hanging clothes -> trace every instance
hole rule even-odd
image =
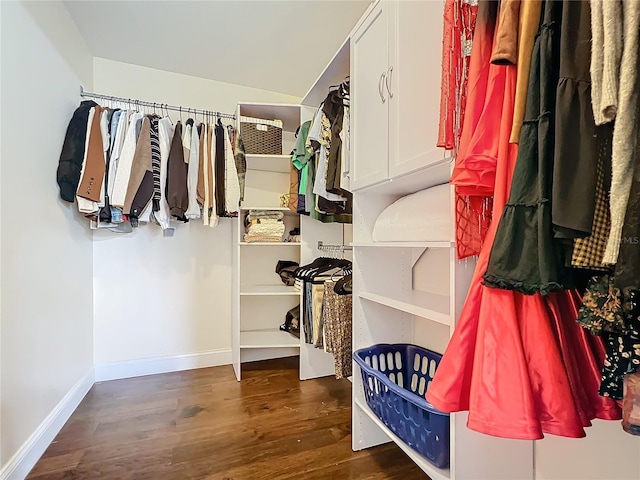
[[[80,102],[80,105],[74,112],[67,128],[57,170],[57,180],[60,190],[60,197],[65,201],[70,202],[74,202],[81,176],[81,172],[83,167],[86,148],[86,142],[88,127],[88,119],[91,109],[97,107],[98,103],[88,100]]]
[[[84,176],[92,133],[92,126],[96,112],[96,108],[91,108],[88,115],[87,122],[87,134],[85,140],[85,146],[80,176],[81,180]],[[79,212],[85,214],[92,214],[97,211],[97,203],[79,196],[76,190],[76,199]],[[80,181],[78,185],[78,191],[80,188]]]
[[[469,410],[468,427],[485,434],[518,439],[539,439],[546,433],[580,438],[592,418],[620,419],[619,408],[613,400],[599,397],[598,389],[604,353],[602,341],[583,332],[576,322],[579,300],[574,290],[554,293],[545,298],[538,294],[530,296],[512,291],[487,288],[481,282],[498,225],[496,220],[490,226],[478,260],[467,298],[455,330],[426,395],[427,400],[438,409],[447,412]],[[509,142],[513,121],[513,109],[515,101],[516,66],[500,66],[496,75],[503,75],[505,88],[501,96],[495,91],[493,99],[475,98],[487,106],[486,121],[498,122],[500,126],[499,138],[485,138],[493,144],[496,165],[493,213],[497,220],[505,206],[519,147]],[[474,47],[483,42],[492,42],[492,36],[474,37]],[[546,19],[553,17],[553,5],[545,1]],[[482,1],[479,6],[478,22],[483,18],[479,12],[484,8]],[[478,23],[476,31],[488,32]],[[478,108],[469,104],[467,108]]]
[[[78,196],[97,203],[101,200],[100,193],[105,171],[104,152],[102,133],[100,125],[103,108],[99,106],[95,106],[89,133],[88,149],[81,179],[77,191]]]
[[[240,203],[240,189],[234,154],[228,129],[224,127],[224,147],[225,167],[224,171],[225,199],[225,210],[228,216],[237,216]]]
[[[590,9],[588,0],[563,1],[562,23],[560,30],[559,79],[556,91],[555,120],[555,151],[554,149],[551,213],[555,237],[564,240],[569,247],[569,253],[573,238],[585,238],[592,233],[596,203],[596,188],[600,146],[603,142],[607,144],[606,130],[596,129],[591,100],[590,58],[591,54]]]
[[[186,219],[195,219],[200,218],[200,207],[197,190],[200,174],[199,167],[200,169],[200,138],[198,129],[194,126],[191,127],[191,144],[189,152],[189,158],[184,160],[188,162],[188,177],[187,181],[188,201],[188,208],[185,214]]]
[[[591,99],[596,125],[602,125],[614,120],[618,107],[618,94],[620,78],[620,65],[622,56],[623,44],[622,2],[603,0],[591,0],[591,23],[592,41],[590,69],[592,84]]]
[[[622,236],[622,231],[629,198],[636,149],[640,124],[640,119],[637,115],[640,102],[640,76],[638,72],[640,65],[640,2],[634,1],[624,1],[622,5],[622,19],[613,19],[605,18],[606,21],[622,22],[623,34],[622,56],[620,63],[620,77],[618,95],[618,104],[616,109],[612,153],[612,172],[611,189],[609,198],[611,218],[611,227],[604,258],[604,264],[615,264],[617,260]],[[599,108],[607,108],[606,104]]]
[[[352,375],[352,299],[351,295],[341,295],[336,292],[336,288],[337,282],[330,280],[324,283],[324,297],[323,318],[325,338],[325,350],[334,355],[335,374],[337,379],[346,378]]]
[[[159,203],[159,210],[153,214],[156,221],[162,229],[165,236],[172,236],[174,231],[170,224],[171,214],[167,193],[169,189],[168,183],[169,171],[169,161],[173,136],[177,136],[177,124],[175,130],[170,119],[167,116],[158,121],[159,139],[159,144],[161,156],[160,169],[160,191],[161,195]]]
[[[504,94],[504,75],[498,75],[501,67],[490,63],[492,52],[492,39],[495,31],[498,3],[489,1],[479,3],[474,38],[474,47],[471,52],[466,108],[454,167],[450,181],[455,187],[456,225],[456,240],[457,252],[460,259],[476,255],[480,252],[491,218],[491,202],[495,180],[495,158],[491,150],[483,151],[490,141],[498,138],[497,129],[500,123],[485,121],[486,116],[496,114],[485,105],[485,99],[492,98],[499,105],[498,97]]]
[[[144,116],[142,113],[136,112],[131,115],[126,132],[124,142],[120,156],[113,190],[112,201],[112,205],[121,209],[124,211],[126,196],[131,176],[134,157],[137,145],[138,135],[138,124],[141,123]]]
[[[209,125],[207,131],[208,153],[208,162],[207,173],[209,181],[208,184],[208,221],[207,226],[214,227],[218,225],[217,202],[218,197],[217,196],[218,189],[216,184],[217,180],[216,164],[219,158],[217,144],[217,140],[215,134],[215,125]]]
[[[247,165],[246,160],[246,152],[244,144],[241,137],[239,133],[236,133],[234,154],[237,173],[240,190],[240,202],[244,201]]]
[[[560,49],[560,27],[562,20],[562,2],[552,2],[546,1],[543,8],[543,18],[533,52],[525,117],[509,200],[501,216],[486,272],[483,278],[486,285],[496,288],[512,289],[527,294],[546,293],[572,287],[572,278],[569,271],[565,266],[564,251],[560,243],[554,240],[552,229],[552,207],[551,203],[554,161],[554,142],[556,91],[559,79]]]
[[[107,181],[107,197],[109,198],[110,214],[110,223],[122,223],[122,210],[113,205],[113,197],[115,181],[117,174],[121,155],[130,118],[133,112],[125,110],[118,112],[121,114],[117,118],[117,125],[115,133],[113,137],[112,149],[109,161],[108,168],[109,173]]]
[[[595,270],[607,270],[611,269],[603,263],[605,250],[610,230],[610,215],[608,198],[611,180],[611,158],[613,126],[610,122],[596,127],[598,143],[598,155],[596,169],[595,204],[593,219],[591,230],[591,235],[585,238],[578,238],[574,240],[571,265],[576,268]]]
[[[168,170],[166,188],[166,193],[171,215],[181,221],[187,221],[186,215],[189,205],[188,178],[188,171],[189,165],[185,162],[184,153],[185,151],[183,137],[182,125],[179,120],[175,126],[174,134],[172,140],[168,160]],[[191,140],[191,135],[189,135],[189,143]]]
[[[440,114],[440,119],[437,146],[456,152],[459,145],[461,127],[463,125],[467,99],[467,85],[470,72],[470,60],[472,53],[472,41],[474,33],[478,8],[477,2],[472,2],[465,0],[445,0],[444,14],[442,66]]]
[[[510,143],[518,143],[520,139],[520,134],[525,112],[526,100],[528,92],[531,61],[534,41],[538,31],[541,15],[542,0],[521,0],[518,39],[517,76],[514,106],[513,123],[510,138]]]
[[[146,207],[147,203],[151,198],[153,191],[152,166],[151,155],[151,125],[148,117],[145,116],[142,120],[141,128],[136,146],[131,169],[131,175],[127,189],[124,205],[124,212],[135,219],[141,215]]]
[[[491,56],[491,63],[502,65],[516,65],[518,54],[518,36],[520,16],[520,0],[501,0],[499,8],[499,20],[497,24],[497,28]]]
[[[225,130],[220,121],[214,126],[215,136],[214,179],[215,189],[215,207],[217,216],[227,216],[226,203],[226,194],[225,171],[226,160],[225,149]]]

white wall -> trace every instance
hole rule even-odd
[[[148,225],[124,236],[102,231],[94,233],[94,353],[97,379],[156,372],[174,368],[203,366],[218,363],[230,363],[231,335],[232,220],[222,219],[218,228],[211,229],[196,221],[187,225],[179,224],[173,238],[164,238],[156,225]],[[94,91],[98,93],[232,113],[238,101],[299,103],[299,98],[276,93],[152,69],[99,58],[94,58]]]
[[[0,236],[1,354],[1,432],[0,465],[4,470],[0,476],[19,479],[21,472],[12,470],[18,461],[35,454],[35,461],[50,439],[42,428],[48,425],[61,426],[71,392],[82,396],[92,381],[93,363],[92,340],[92,236],[79,222],[71,206],[59,200],[55,173],[68,121],[79,102],[78,94],[80,82],[90,86],[92,75],[91,57],[67,11],[60,2],[1,2],[1,107],[2,143],[0,153],[0,214],[3,222]],[[38,433],[45,445],[33,445]]]

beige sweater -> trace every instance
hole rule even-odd
[[[614,91],[614,86],[610,84],[616,80],[611,70],[616,66],[606,62],[608,48],[605,48],[603,83],[600,111],[607,120],[615,111],[615,123],[612,150],[612,174],[610,198],[611,228],[603,261],[606,264],[616,264],[630,190],[634,163],[634,151],[638,137],[639,120],[636,115],[638,107],[640,84],[638,75],[639,57],[640,11],[640,1],[632,0],[622,2],[623,43],[619,71],[619,77],[617,93],[617,108],[612,97],[608,97],[609,93]],[[609,26],[621,20],[606,15],[604,21],[605,47]],[[604,5],[617,4],[618,0],[604,0]],[[604,15],[610,10],[616,13],[614,8],[604,8]],[[592,48],[596,48],[595,43]]]
[[[592,49],[590,70],[592,83],[592,105],[596,125],[600,125],[611,121],[615,118],[618,106],[620,67],[623,46],[622,39],[622,3],[618,0],[591,0]]]

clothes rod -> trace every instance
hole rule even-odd
[[[350,251],[352,250],[352,246],[340,245],[327,245],[322,242],[323,241],[318,241],[318,245],[317,246],[318,250],[331,251]]]
[[[187,114],[191,113],[195,115],[199,114],[204,116],[208,115],[220,118],[234,119],[236,118],[235,114],[224,113],[210,110],[197,109],[159,103],[144,101],[121,97],[107,95],[89,92],[84,91],[82,85],[80,88],[80,93],[81,97],[101,99],[128,104],[134,106],[141,106],[176,111]]]

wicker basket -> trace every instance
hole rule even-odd
[[[242,116],[240,120],[241,136],[247,154],[257,154],[282,155],[282,131],[283,125],[281,120],[267,120],[256,118]]]

